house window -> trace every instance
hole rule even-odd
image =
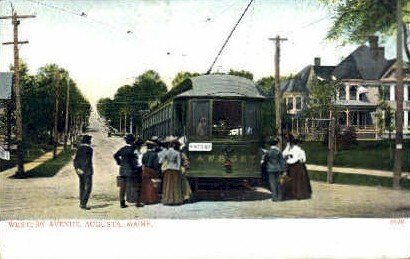
[[[287,111],[292,110],[293,110],[293,97],[289,97],[288,99],[287,97],[287,104],[286,102]]]
[[[296,97],[296,110],[301,110],[302,108],[302,98],[300,97]]]
[[[357,100],[357,87],[356,85],[352,85],[351,87],[350,85],[349,94],[349,100]]]
[[[346,91],[344,86],[342,86],[339,90],[339,100],[346,100]]]
[[[410,85],[406,85],[407,89],[407,101],[410,101]]]
[[[382,88],[383,100],[388,101],[390,100],[390,85],[382,85]]]
[[[408,117],[407,118],[407,129],[410,129],[410,112],[408,111],[404,111],[404,118]]]

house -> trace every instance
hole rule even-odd
[[[339,80],[344,84],[342,88],[338,89],[334,105],[337,110],[338,125],[342,128],[345,127],[354,127],[359,138],[378,138],[379,126],[377,123],[376,113],[379,112],[378,107],[379,103],[384,100],[389,103],[392,108],[395,109],[395,102],[394,89],[396,80],[395,75],[396,59],[388,60],[385,58],[384,47],[378,46],[378,36],[371,36],[369,39],[369,45],[364,45],[360,46],[344,59],[337,66],[322,66],[320,63],[320,58],[315,58],[314,65],[310,65],[301,70],[293,79],[286,81],[281,84],[281,88],[283,95],[283,100],[286,105],[286,112],[292,119],[292,131],[295,133],[309,133],[310,125],[318,125],[312,122],[319,118],[302,118],[302,110],[305,104],[304,100],[309,96],[309,83],[315,78],[322,80]],[[410,133],[409,128],[409,116],[410,104],[409,99],[410,74],[406,73],[404,80],[404,133]],[[295,120],[300,124],[301,118],[303,127],[295,126],[293,122]]]

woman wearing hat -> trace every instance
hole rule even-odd
[[[114,158],[120,167],[119,171],[119,175],[117,178],[117,184],[119,188],[119,193],[120,207],[123,208],[128,207],[125,203],[126,200],[131,203],[137,203],[137,206],[139,206],[138,195],[139,184],[138,177],[139,172],[137,162],[138,164],[138,158],[135,152],[136,146],[134,145],[135,139],[134,135],[128,134],[124,139],[126,144],[114,154]]]
[[[291,180],[285,183],[283,187],[283,199],[310,199],[312,192],[310,181],[307,170],[305,164],[306,160],[306,156],[305,151],[301,149],[301,147],[297,145],[298,141],[290,134],[287,140],[288,142],[282,154],[286,161],[288,168],[288,174]]]
[[[140,197],[141,202],[145,204],[151,204],[159,202],[160,198],[158,194],[156,185],[155,185],[154,181],[158,179],[159,175],[159,168],[158,155],[154,150],[157,145],[155,142],[149,140],[146,141],[147,151],[142,158],[143,169],[142,174],[142,179]]]
[[[180,152],[174,149],[177,144],[177,138],[169,137],[165,140],[170,143],[169,149],[166,152],[163,159],[166,165],[163,177],[163,182],[162,203],[165,205],[178,205],[183,204],[184,200],[182,188],[181,161],[181,157]]]

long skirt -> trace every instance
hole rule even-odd
[[[190,186],[189,182],[186,176],[183,175],[182,178],[182,192],[184,201],[186,201],[190,199],[192,194],[192,190]]]
[[[160,196],[159,198],[157,189],[152,180],[158,178],[158,172],[148,167],[144,167],[143,170],[142,174],[141,193],[140,201],[146,204],[151,204],[156,203],[160,201]]]
[[[178,205],[183,203],[184,199],[182,189],[182,175],[180,171],[176,170],[166,170],[164,173],[163,180],[163,184],[162,203],[165,205]]]
[[[299,163],[299,162],[288,166],[288,174],[291,180],[286,182],[283,186],[283,199],[307,199],[311,198],[312,191],[310,181],[307,170],[305,164]]]

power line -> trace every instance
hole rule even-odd
[[[88,15],[87,13],[83,12],[78,12],[65,8],[49,4],[47,4],[43,2],[35,0],[26,0],[26,1],[52,9],[78,16],[83,18],[107,27],[115,31],[119,30],[120,28],[121,30],[123,29],[118,27],[110,24],[93,18],[89,16]],[[131,30],[126,30],[126,33],[129,34],[133,34],[133,31]]]
[[[222,47],[215,58],[209,69],[206,74],[210,74],[214,65],[225,47],[232,35],[235,30],[246,13],[250,6],[254,0],[250,0],[250,1],[245,9],[241,15],[239,19],[231,31],[224,43]]]

